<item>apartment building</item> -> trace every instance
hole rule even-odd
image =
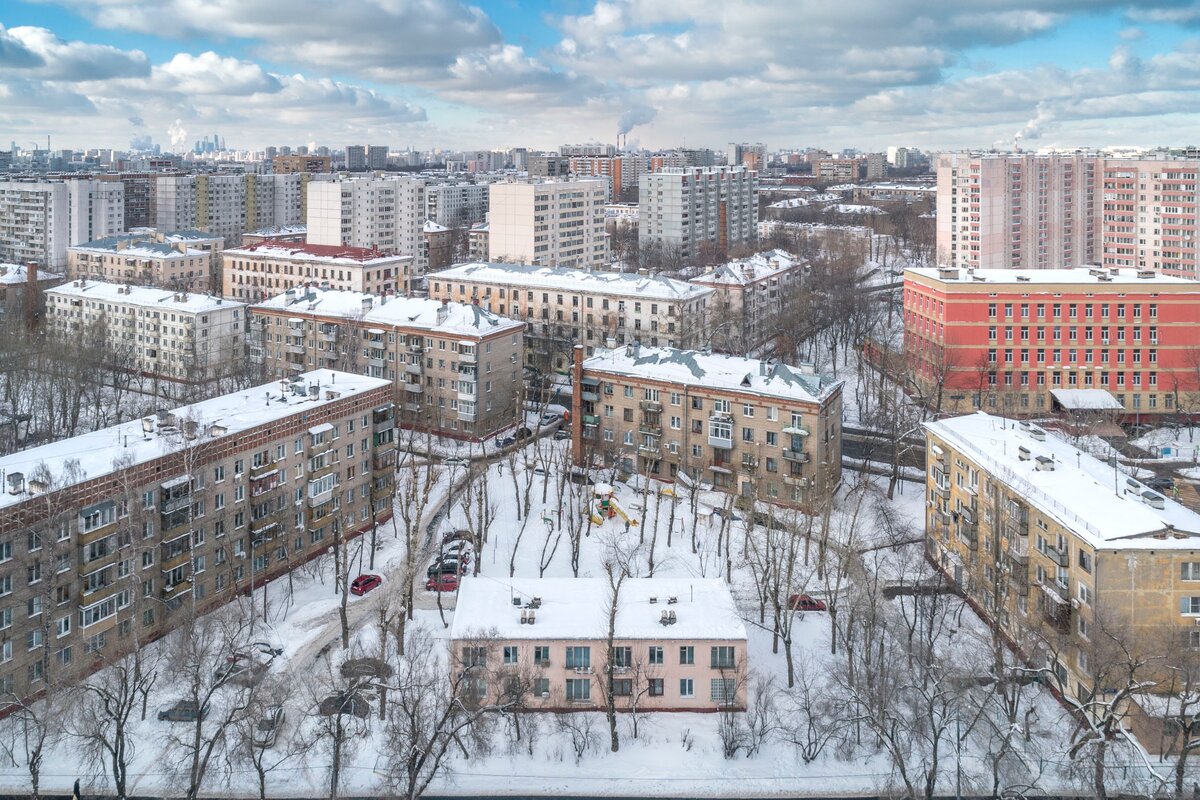
[[[608,263],[608,245],[604,222],[604,207],[608,196],[607,181],[586,178],[582,180],[543,180],[527,182],[503,182],[490,185],[489,240],[489,260],[549,267],[601,268]]]
[[[713,288],[714,294],[709,300],[710,314],[713,321],[711,344],[714,349],[728,353],[758,356],[773,352],[785,321],[784,316],[789,298],[803,278],[805,263],[784,250],[777,249],[756,254],[748,258],[726,263],[690,281],[696,285]]]
[[[373,294],[408,291],[413,274],[413,260],[411,256],[390,254],[378,250],[346,246],[326,246],[309,244],[267,242],[224,251],[222,262],[222,292],[224,296],[252,302],[258,302],[303,285],[309,284],[331,289],[367,292]]]
[[[938,155],[936,166],[938,186],[936,219],[939,264],[990,269],[1010,268],[1055,269],[1099,262],[1101,165],[1098,156],[1081,154],[985,154],[954,153]]]
[[[927,446],[926,555],[984,615],[998,621],[1003,632],[1033,666],[1049,668],[1060,692],[1085,699],[1110,687],[1095,685],[1108,638],[1096,635],[1097,628],[1119,638],[1135,653],[1150,645],[1152,669],[1167,677],[1172,640],[1191,650],[1200,646],[1200,562],[1200,516],[1037,426],[980,412],[925,423]],[[1149,691],[1165,691],[1173,682],[1168,678]],[[1154,749],[1158,740],[1142,738],[1143,743]],[[1152,674],[1144,671],[1137,679],[1152,680]]]
[[[0,500],[0,692],[29,698],[49,682],[94,670],[104,659],[118,657],[136,644],[153,641],[193,615],[205,612],[296,567],[328,549],[334,536],[351,537],[390,517],[395,458],[390,384],[384,380],[317,369],[284,386],[273,382],[0,458],[4,484]]]
[[[159,382],[203,384],[231,376],[241,363],[245,350],[245,305],[209,295],[151,287],[83,280],[76,280],[47,290],[45,318],[48,331],[68,342],[87,339],[92,343],[102,342],[116,366]]]
[[[1097,180],[1103,182],[1096,192],[1103,195],[1096,205],[1103,211],[1098,225],[1100,240],[1095,246],[1100,252],[1097,262],[1104,266],[1152,269],[1194,280],[1200,278],[1200,219],[1197,215],[1198,189],[1200,185],[1200,159],[1105,159],[1099,162]]]
[[[63,282],[63,275],[56,273],[40,272],[36,264],[24,265],[0,263],[0,324],[13,319],[22,320],[31,328],[44,314],[44,291]]]
[[[308,173],[270,175],[244,174],[220,175],[173,175],[157,177],[153,188],[154,226],[160,230],[201,229],[222,237],[228,244],[239,244],[244,232],[269,227],[303,223],[307,212],[305,188],[311,179]]]
[[[427,270],[427,254],[424,248],[423,226],[426,216],[426,188],[423,181],[409,178],[385,177],[309,183],[308,190],[307,242],[315,246],[365,248],[412,257],[416,275],[423,275]]]
[[[1112,393],[1128,417],[1200,411],[1200,381],[1195,354],[1200,335],[1200,284],[1153,271],[1096,268],[975,270],[915,268],[904,271],[904,358],[923,397],[940,399],[941,411],[961,412],[975,408],[1020,415],[1044,412],[1052,407],[1051,394],[1056,389],[1099,389]]]
[[[578,349],[572,384],[581,390],[573,397],[572,444],[575,465],[617,465],[625,472],[651,475],[662,480],[674,480],[681,471],[692,481],[748,499],[812,509],[828,498],[841,479],[842,383],[819,375],[811,368],[699,351],[629,345],[584,357]]]
[[[471,262],[486,262],[489,248],[489,227],[486,222],[473,225],[468,232],[468,257]]]
[[[692,711],[745,710],[749,666],[746,631],[726,583],[716,579],[657,579],[632,578],[623,582],[610,650],[608,610],[611,598],[607,582],[600,578],[466,580],[459,589],[450,633],[451,665],[460,691],[490,702],[519,702],[523,710],[543,712],[603,710],[610,692],[619,711]]]
[[[124,187],[121,183],[84,179],[72,179],[60,181],[36,181],[16,180],[0,181],[0,260],[23,264],[36,263],[44,268],[61,271],[67,267],[67,247],[124,231]]]
[[[425,189],[426,207],[426,219],[448,228],[468,228],[487,219],[489,207],[489,185],[485,183],[445,183],[427,185]]]
[[[758,207],[757,196],[757,173],[739,166],[703,168],[671,168],[641,176],[639,187],[639,242],[643,245],[657,243],[677,249],[684,260],[698,257],[705,245],[727,254],[731,248],[754,244],[757,234]]]
[[[456,438],[480,440],[516,423],[519,417],[522,380],[523,323],[492,314],[474,305],[411,297],[398,297],[300,287],[251,308],[252,357],[264,364],[268,373],[282,378],[316,367],[326,366],[386,379],[392,383],[400,426]]]
[[[275,174],[308,173],[328,173],[332,171],[332,161],[329,155],[277,155],[272,158],[272,167]]]
[[[872,251],[874,232],[871,228],[863,226],[792,222],[776,220],[763,220],[758,223],[759,240],[766,240],[779,235],[794,244],[792,249],[802,252],[818,253],[823,250],[850,255],[863,260],[869,258]]]
[[[476,263],[456,266],[428,276],[429,295],[434,298],[476,303],[489,311],[526,322],[526,364],[541,371],[567,371],[575,343],[584,345],[589,356],[596,348],[638,341],[657,347],[702,347],[708,342],[711,321],[708,302],[715,290],[664,277],[565,269],[541,268],[529,265]]]
[[[570,158],[555,154],[533,154],[528,156],[528,173],[530,177],[566,178],[570,172]]]
[[[85,278],[109,282],[119,282],[204,293],[220,289],[220,256],[224,243],[222,238],[205,232],[192,230],[170,231],[156,231],[152,228],[133,231],[88,242],[68,248],[67,275],[72,279]]]
[[[611,154],[609,155],[575,155],[570,157],[569,168],[571,174],[575,179],[593,177],[607,179],[609,186],[609,202],[617,202],[622,194],[638,186],[639,178],[649,170],[649,161],[647,157],[639,154]]]
[[[863,178],[865,173],[866,160],[859,158],[823,158],[812,161],[813,176],[819,180],[846,183],[853,183]]]

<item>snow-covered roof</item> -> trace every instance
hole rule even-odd
[[[1116,473],[1114,467],[1033,425],[980,412],[923,424],[927,430],[1017,492],[1024,500],[1072,530],[1095,548],[1197,549],[1200,543],[1200,516],[1184,506],[1151,490],[1126,475]],[[1052,460],[1053,470],[1045,469],[1039,458]],[[1163,506],[1155,509],[1147,500]],[[1154,535],[1168,533],[1163,539]],[[1169,534],[1183,534],[1182,539]]]
[[[390,254],[374,249],[335,245],[314,245],[303,243],[293,243],[273,242],[268,240],[261,243],[223,251],[225,257],[244,258],[258,258],[282,260],[297,262],[313,262],[328,265],[379,266],[393,264],[400,261],[411,260],[411,256]]]
[[[528,265],[480,262],[455,266],[426,276],[431,280],[447,280],[489,284],[500,284],[535,289],[554,289],[585,293],[631,296],[647,299],[690,300],[704,297],[712,293],[712,289],[665,277],[613,272],[594,272],[577,269],[542,267]]]
[[[489,222],[481,222],[472,225],[470,229],[470,233],[485,233],[489,232]]]
[[[246,304],[214,296],[191,292],[177,292],[166,289],[142,286],[127,286],[122,284],[79,279],[47,290],[47,295],[58,295],[106,301],[137,306],[189,313],[202,313],[224,308],[241,308]]]
[[[306,224],[294,224],[292,225],[270,226],[248,232],[243,236],[262,237],[294,236],[308,233]]]
[[[152,228],[135,228],[127,232],[76,245],[69,248],[73,252],[101,253],[106,254],[119,253],[124,256],[152,258],[182,258],[207,254],[206,250],[187,246],[191,244],[214,244],[222,241],[222,237],[198,230],[181,230],[160,232]]]
[[[0,262],[0,285],[9,285],[22,284],[28,282],[28,273],[25,265]],[[37,281],[62,279],[63,275],[56,273],[43,271],[39,269],[37,273]]]
[[[120,459],[122,467],[144,463],[177,451],[192,443],[173,430],[155,428],[150,434],[144,431],[142,418],[0,457],[0,475],[6,479],[0,490],[0,509],[28,499],[28,494],[13,494],[8,491],[7,477],[21,472],[27,484],[43,464],[55,482],[65,481],[68,465],[76,465],[75,480],[55,485],[55,489],[118,472],[116,461]],[[177,425],[184,420],[194,421],[200,434],[209,439],[231,435],[298,413],[307,412],[349,395],[392,385],[389,380],[322,369],[302,374],[293,385],[299,387],[299,393],[284,390],[278,381],[181,407],[171,412]],[[307,390],[313,385],[318,387],[314,398]],[[330,397],[329,391],[337,393],[338,397]]]
[[[1200,291],[1200,283],[1188,279],[1170,276],[1151,270],[1138,270],[1131,268],[1104,268],[1092,266],[1082,266],[1077,268],[1049,269],[975,269],[971,270],[956,268],[953,274],[948,273],[944,276],[938,268],[928,267],[909,267],[905,271],[924,278],[945,283],[973,284],[977,283],[1002,284],[1025,287],[1031,284],[1047,284],[1080,283],[1108,286],[1136,284],[1144,285],[1157,284],[1185,284]]]
[[[425,220],[423,230],[426,233],[437,233],[449,231],[451,229],[432,220]]]
[[[425,329],[436,332],[485,336],[496,332],[522,329],[525,323],[505,317],[498,316],[476,305],[452,302],[444,303],[438,300],[419,297],[375,295],[353,291],[325,290],[312,287],[302,287],[279,295],[253,307],[257,309],[285,310],[292,315],[311,315],[359,320],[373,324]]]
[[[1056,388],[1051,390],[1051,394],[1063,408],[1070,410],[1122,410],[1123,406],[1111,393],[1103,389],[1094,388],[1086,389],[1072,389]]]
[[[817,374],[810,369],[750,358],[670,348],[652,348],[630,345],[625,347],[606,350],[600,349],[583,363],[584,370],[624,375],[704,388],[724,390],[809,403],[819,404],[841,387],[841,383]]]
[[[823,210],[827,213],[835,213],[853,215],[886,215],[886,212],[881,209],[874,206],[857,204],[834,204]]]
[[[610,592],[606,580],[597,578],[475,578],[464,580],[459,588],[450,639],[460,640],[492,635],[502,640],[590,640],[607,639]],[[658,640],[746,640],[746,631],[727,586],[721,579],[655,578],[627,579],[621,587],[615,631],[617,639]],[[522,608],[511,601],[515,596],[525,604],[535,597],[540,598],[533,625],[520,623]],[[675,612],[676,624],[662,625],[662,613]]]
[[[729,262],[693,279],[691,282],[706,285],[732,285],[745,286],[788,271],[796,266],[801,261],[784,250],[777,249],[755,254],[748,258]]]

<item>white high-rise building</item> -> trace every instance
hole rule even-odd
[[[489,206],[489,185],[482,183],[446,183],[426,186],[426,218],[448,228],[467,228],[486,219]]]
[[[124,231],[124,185],[118,181],[69,180],[65,181],[0,181],[0,260],[21,264],[32,262],[51,269],[60,269],[67,265],[67,247],[112,235]]]
[[[554,267],[601,268],[608,263],[608,244],[605,229],[605,209],[608,193],[608,181],[603,179],[497,182],[490,186],[489,237],[489,260]]]
[[[737,166],[702,168],[672,168],[641,176],[639,190],[639,240],[641,244],[656,242],[678,248],[681,258],[688,259],[697,256],[703,243],[709,243],[724,253],[739,245],[753,244],[756,240],[758,212],[757,191],[757,172]]]
[[[308,185],[308,204],[307,243],[312,245],[345,246],[372,249],[413,257],[415,274],[423,274],[427,267],[428,259],[423,232],[426,215],[426,187],[422,181],[408,178],[387,177],[313,182]]]

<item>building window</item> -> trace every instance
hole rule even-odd
[[[695,651],[694,646],[680,646],[679,651],[679,661],[680,665],[694,665]]]
[[[565,648],[566,652],[566,669],[583,669],[590,668],[590,647],[584,646],[569,646]],[[1196,598],[1199,603],[1200,598]]]
[[[654,697],[660,697],[664,695],[664,679],[660,678],[650,678],[648,681],[649,696]]]
[[[550,662],[550,646],[535,646],[534,651],[534,663],[537,665],[548,665]]]
[[[518,646],[514,645],[509,646],[504,646],[503,651],[503,663],[507,665],[515,665],[518,661]]]
[[[582,678],[584,679],[566,679],[566,696],[568,701],[586,701],[590,699],[590,679]]]
[[[694,698],[694,681],[690,678],[684,678],[679,681],[680,698]]]
[[[731,646],[713,646],[710,650],[710,667],[716,669],[731,669],[735,667],[735,649]],[[1192,613],[1200,613],[1200,598],[1192,598],[1197,600],[1197,611]]]
[[[721,705],[728,705],[733,703],[735,698],[735,681],[732,679],[721,678],[711,680],[710,695],[710,700]]]
[[[649,646],[648,658],[649,664],[656,665],[662,665],[664,662],[664,654],[662,646]]]
[[[1180,605],[1180,613],[1186,615],[1200,615],[1200,597],[1194,596],[1181,598]]]

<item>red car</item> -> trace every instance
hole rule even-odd
[[[827,610],[826,602],[813,598],[806,594],[792,594],[789,599],[789,606],[792,611],[806,611],[823,612]]]
[[[355,595],[361,596],[382,584],[382,580],[381,576],[373,574],[363,574],[354,579],[350,586],[350,592]]]
[[[453,575],[442,575],[429,578],[426,584],[427,591],[446,592],[453,592],[457,590],[459,583],[458,578]]]

